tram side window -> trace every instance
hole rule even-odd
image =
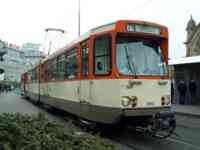
[[[95,71],[95,75],[106,75],[110,73],[111,71],[111,37],[109,36],[102,36],[104,37],[100,37],[95,40],[94,58],[95,62],[94,71]]]
[[[57,69],[56,64],[56,60],[54,60],[48,64],[47,68],[48,76],[48,80],[55,80],[56,79]]]
[[[83,77],[87,77],[88,73],[88,47],[87,46],[83,46],[82,49],[82,73]]]
[[[69,79],[73,79],[77,77],[78,70],[77,55],[77,49],[75,48],[67,52],[67,78]]]
[[[53,63],[51,65],[51,80],[56,80],[57,78],[57,66],[56,62],[57,64],[56,60],[57,59],[53,60]]]
[[[36,82],[38,77],[37,76],[37,69],[35,67],[31,72],[31,80],[32,82]]]
[[[66,72],[66,55],[64,54],[60,56],[57,58],[57,72],[56,79],[59,80],[64,80]]]
[[[47,80],[51,80],[52,76],[52,72],[51,74],[52,71],[51,68],[51,64],[49,63],[45,64],[47,65]]]

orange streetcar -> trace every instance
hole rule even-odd
[[[130,20],[120,20],[113,23],[107,24],[93,29],[84,35],[60,49],[32,69],[27,72],[26,80],[23,87],[26,97],[35,102],[45,103],[46,104],[68,112],[84,120],[95,123],[106,124],[123,124],[147,131],[162,137],[166,137],[173,133],[176,126],[174,115],[171,111],[170,80],[167,68],[168,62],[168,30],[165,26],[150,22]]]

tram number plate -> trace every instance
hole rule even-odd
[[[147,102],[146,105],[149,106],[154,106],[156,104],[153,102]]]

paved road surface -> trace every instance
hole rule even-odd
[[[68,125],[68,124],[63,118],[56,116],[51,113],[50,113],[46,110],[39,107],[31,103],[31,102],[21,98],[19,91],[14,91],[16,92],[1,93],[0,98],[0,113],[19,113],[33,115],[37,115],[39,113],[44,113],[46,117],[48,117],[49,120],[58,122],[59,123],[65,125],[65,124]]]

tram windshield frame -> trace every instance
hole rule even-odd
[[[161,49],[162,39],[157,37],[155,38],[148,38],[132,36],[124,36],[118,35],[116,39],[116,64],[118,72],[120,75],[137,76],[168,76],[168,72],[166,62],[164,61],[163,54],[163,50]]]

